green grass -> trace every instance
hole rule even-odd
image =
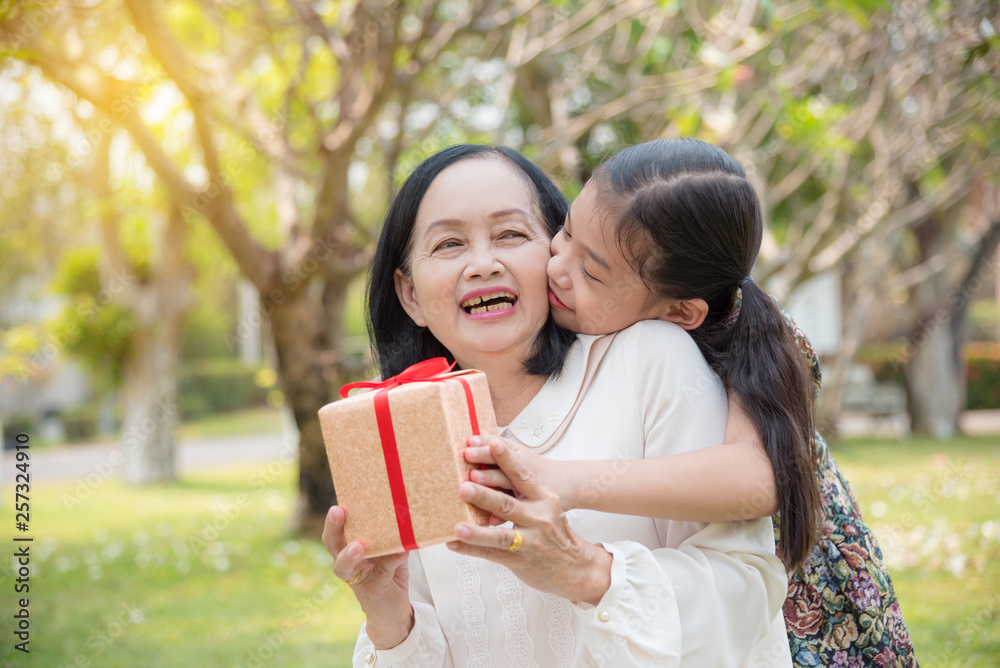
[[[293,466],[273,464],[210,471],[190,476],[176,486],[133,490],[111,479],[78,503],[76,484],[33,484],[31,494],[32,569],[30,586],[31,654],[12,653],[0,666],[186,667],[191,666],[348,666],[362,616],[349,590],[332,575],[331,560],[318,540],[295,540],[286,530],[294,499]],[[1000,438],[966,438],[948,442],[848,441],[833,452],[851,483],[864,513],[877,530],[922,666],[996,666],[1000,649]],[[0,562],[0,658],[10,645],[15,600],[10,541]],[[13,537],[13,488],[7,487],[0,516],[5,535]]]
[[[922,666],[934,667],[997,666],[1000,662],[1000,464],[1000,437],[979,437],[943,442],[917,439],[907,442],[850,440],[834,450],[834,456],[851,485],[866,520],[875,530],[891,573],[900,604]]]
[[[281,433],[281,423],[278,409],[269,407],[254,408],[211,415],[197,420],[183,423],[179,432],[179,437],[183,439],[207,438],[238,435],[255,434]]]
[[[276,434],[282,431],[279,409],[268,406],[264,406],[208,415],[198,419],[182,422],[177,435],[181,439],[201,439],[252,434]],[[65,447],[65,442],[50,441],[32,436],[32,450],[43,450]],[[118,443],[118,435],[104,434],[82,441],[82,443]]]
[[[237,666],[256,665],[255,656],[268,666],[348,666],[362,616],[349,590],[332,575],[331,559],[318,540],[295,540],[286,529],[293,502],[293,469],[275,464],[237,468],[192,476],[176,486],[131,490],[112,480],[103,483],[81,504],[75,505],[73,485],[35,485],[31,494],[32,562],[30,601],[31,635],[30,656],[16,651],[0,666],[65,666],[74,665],[140,667]],[[10,646],[15,603],[12,564],[5,557],[0,575],[0,636],[4,653]],[[12,489],[4,494],[3,526],[12,527]]]

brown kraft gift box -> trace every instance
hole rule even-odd
[[[489,514],[459,499],[458,486],[468,479],[473,466],[466,463],[462,453],[473,430],[466,385],[471,394],[479,433],[486,435],[498,434],[486,377],[481,371],[468,370],[436,375],[434,382],[408,380],[398,386],[357,394],[322,407],[319,416],[339,505],[346,511],[345,536],[347,541],[361,540],[367,546],[366,557],[375,557],[455,540],[454,524],[463,521],[486,526]],[[395,440],[398,468],[394,469],[392,449],[388,461],[382,445],[387,421],[391,426],[387,441]],[[393,493],[398,497],[402,486],[405,500],[399,507],[404,519],[399,519]],[[413,540],[408,542],[405,518],[407,507]],[[376,406],[380,401],[383,413],[380,427]],[[398,471],[395,486],[390,482],[392,469]],[[406,371],[381,385],[389,384],[406,375]]]

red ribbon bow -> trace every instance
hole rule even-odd
[[[455,361],[449,365],[445,357],[437,357],[417,363],[405,369],[401,373],[382,381],[364,381],[351,383],[343,385],[339,391],[341,398],[347,398],[350,390],[360,388],[369,388],[375,390],[390,389],[404,384],[416,382],[433,382],[445,379],[436,377],[449,372],[456,365]]]
[[[401,543],[406,550],[418,549],[414,535],[393,425],[389,406],[388,391],[404,384],[419,382],[439,382],[452,379],[459,381],[465,390],[473,436],[480,434],[471,388],[464,378],[447,375],[456,364],[449,364],[445,358],[437,357],[412,365],[399,374],[382,381],[365,381],[346,384],[340,390],[340,396],[345,399],[352,388],[371,388],[374,392],[374,405],[379,432]]]

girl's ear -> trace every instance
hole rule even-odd
[[[394,279],[395,291],[404,310],[419,327],[426,327],[426,321],[423,316],[421,307],[417,301],[413,285],[411,280],[404,272],[397,268],[394,273]]]
[[[694,330],[701,326],[707,316],[708,310],[708,306],[705,300],[698,298],[697,299],[681,300],[671,303],[667,308],[667,312],[660,319],[668,321],[677,324],[686,330]]]

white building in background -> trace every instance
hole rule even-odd
[[[47,363],[47,367],[33,380],[26,382],[8,376],[0,380],[0,422],[5,424],[15,417],[29,416],[33,418],[39,430],[43,432],[37,435],[47,440],[59,440],[63,438],[61,422],[54,417],[60,412],[86,404],[93,399],[93,390],[90,378],[80,363],[60,357]]]
[[[34,361],[31,378],[23,381],[14,375],[0,376],[0,424],[7,425],[13,418],[30,417],[38,431],[30,436],[58,442],[63,438],[62,424],[57,415],[62,412],[91,402],[94,398],[93,384],[84,366],[65,356],[54,342],[48,341]],[[62,298],[50,295],[40,297],[22,285],[35,285],[40,279],[27,279],[4,301],[3,321],[19,323],[40,322],[57,314],[64,304]],[[4,439],[12,436],[4,431]]]
[[[828,270],[811,278],[798,286],[783,305],[812,343],[818,355],[831,355],[837,352],[841,343],[842,326],[841,277],[838,271]]]

